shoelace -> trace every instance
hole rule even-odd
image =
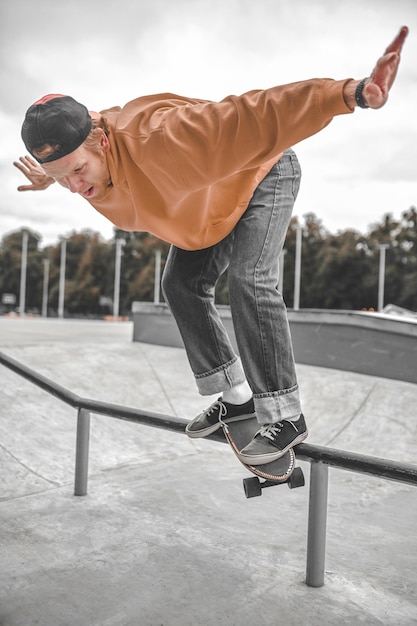
[[[220,400],[216,400],[212,405],[210,405],[204,413],[207,416],[214,412],[218,407],[219,411],[219,415],[218,418],[221,423],[222,421],[222,417],[223,417],[227,414],[227,410],[225,406]]]
[[[268,438],[272,440],[281,432],[284,427],[284,422],[276,422],[278,423],[270,424],[264,426],[259,430],[258,435]],[[298,432],[296,425],[290,420],[286,420],[286,422],[292,425],[294,429]]]

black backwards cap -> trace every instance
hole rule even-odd
[[[92,120],[86,107],[75,100],[71,97],[58,94],[49,94],[37,101],[27,110],[21,133],[24,144],[32,156],[40,163],[47,163],[62,158],[77,149],[86,139],[92,127]],[[43,158],[38,157],[32,152],[46,144],[56,147],[55,151]]]

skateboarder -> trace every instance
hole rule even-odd
[[[378,109],[385,104],[398,69],[400,53],[409,29],[404,26],[365,80],[315,79],[229,97],[217,103],[168,94],[140,97],[121,108],[117,107],[97,113],[91,112],[69,96],[47,95],[28,109],[22,128],[22,138],[31,156],[22,157],[15,164],[31,183],[19,187],[19,191],[45,189],[55,181],[74,193],[78,193],[119,228],[128,231],[147,231],[172,244],[163,278],[163,292],[178,325],[200,394],[221,394],[218,400],[188,424],[186,433],[191,437],[204,437],[226,422],[256,415],[260,428],[252,440],[240,453],[244,463],[263,464],[274,460],[307,437],[307,428],[301,408],[286,308],[278,289],[278,262],[300,183],[300,168],[292,146],[326,127],[335,116],[354,112],[355,107]],[[214,286],[227,267],[231,308],[239,355],[235,354],[214,305]]]

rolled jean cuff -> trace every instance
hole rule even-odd
[[[223,392],[239,384],[243,383],[246,379],[241,362],[240,358],[236,356],[231,360],[215,369],[199,375],[194,375],[199,393],[204,396]]]
[[[298,417],[301,413],[301,408],[298,383],[288,390],[259,394],[254,394],[254,401],[257,420],[260,425],[279,422],[283,419],[290,419]]]

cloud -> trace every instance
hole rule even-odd
[[[317,76],[343,77],[368,75],[376,59],[404,22],[411,30],[405,49],[399,75],[388,106],[378,112],[362,111],[334,120],[329,128],[296,147],[304,172],[302,188],[295,210],[300,214],[312,206],[326,225],[366,227],[368,223],[377,220],[382,208],[397,203],[400,212],[408,202],[417,203],[416,151],[417,119],[413,110],[417,97],[417,3],[413,0],[352,0],[345,2],[330,0],[186,0],[118,1],[116,5],[95,0],[68,0],[64,3],[53,0],[10,0],[1,7],[0,76],[3,85],[0,106],[0,184],[3,192],[0,201],[0,235],[21,226],[24,219],[51,238],[69,230],[95,226],[110,237],[113,228],[84,201],[63,190],[24,194],[15,192],[20,180],[11,163],[23,152],[19,127],[27,107],[44,93],[69,93],[94,110],[121,104],[142,94],[169,91],[192,96],[218,100],[226,95]]]

